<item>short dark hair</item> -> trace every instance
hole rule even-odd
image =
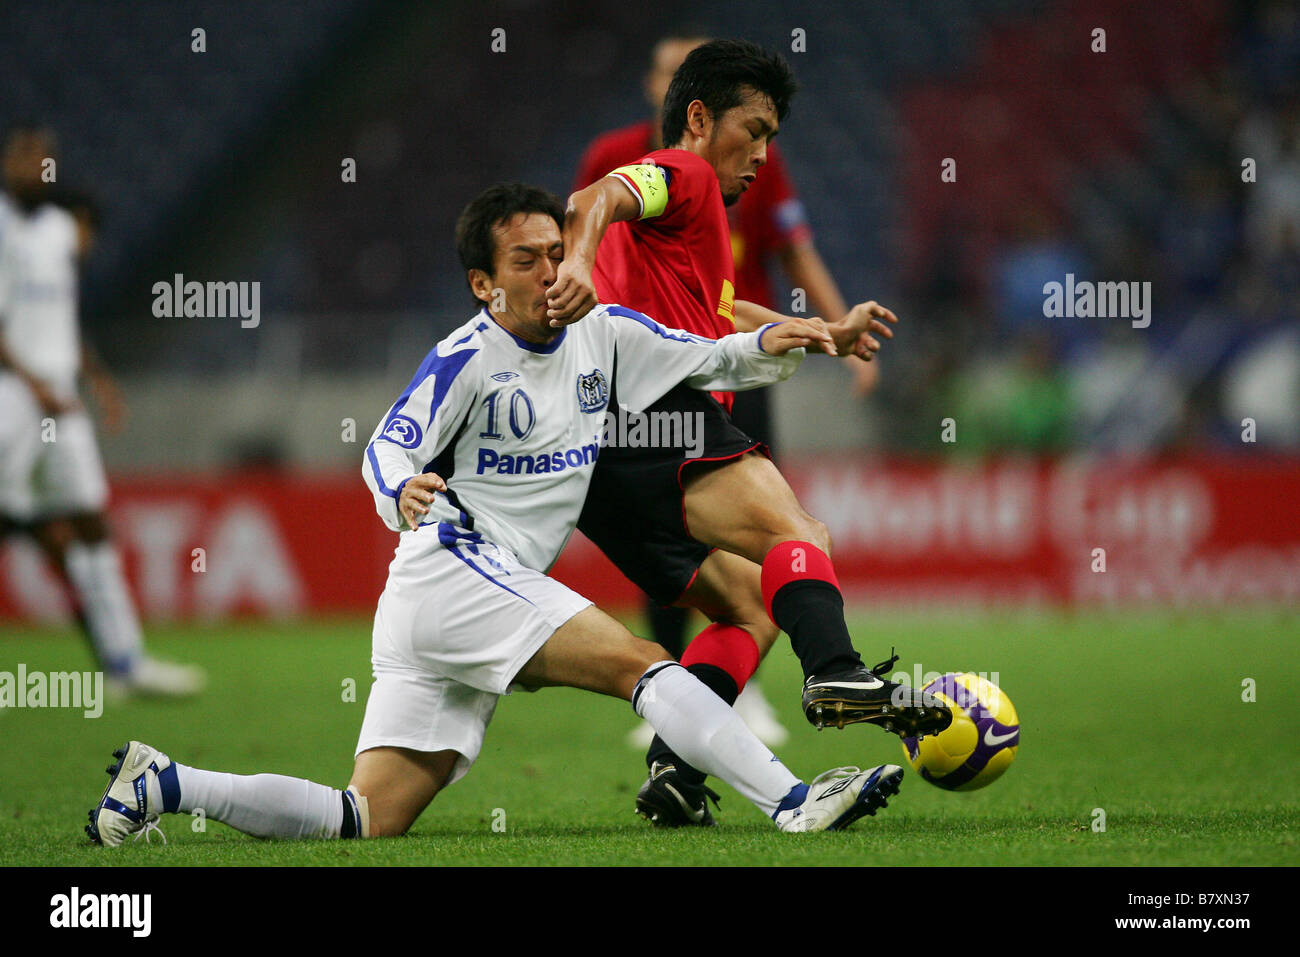
[[[491,231],[496,227],[508,222],[517,214],[539,213],[550,216],[562,231],[564,222],[565,206],[559,198],[545,189],[521,183],[498,183],[483,191],[468,204],[458,218],[455,229],[457,253],[465,270],[480,269],[490,276],[494,276],[495,240]]]
[[[700,100],[715,119],[742,103],[742,87],[750,87],[771,99],[780,120],[788,114],[790,102],[797,88],[790,66],[779,53],[768,51],[748,41],[720,38],[703,44],[690,53],[674,75],[666,95],[663,107],[662,136],[665,146],[672,147],[679,143],[685,133],[687,106],[696,99]]]

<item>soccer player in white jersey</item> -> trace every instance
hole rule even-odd
[[[104,797],[90,813],[89,836],[107,846],[154,827],[159,814],[204,809],[206,816],[257,836],[342,838],[403,834],[441,789],[464,775],[477,757],[499,696],[516,687],[571,686],[623,698],[692,762],[727,781],[786,831],[839,829],[882,806],[898,789],[902,768],[836,769],[805,785],[748,730],[732,709],[656,644],[637,638],[590,602],[545,574],[575,527],[606,424],[607,409],[643,410],[680,381],[701,389],[744,389],[779,381],[793,372],[808,345],[835,353],[821,320],[792,320],[716,341],[663,327],[642,314],[614,305],[599,306],[585,321],[561,331],[548,326],[546,294],[562,258],[563,205],[551,193],[519,184],[502,184],[485,191],[468,206],[457,224],[457,249],[481,311],[431,350],[368,444],[363,470],[384,522],[402,534],[375,617],[372,660],[375,677],[357,745],[353,777],[346,791],[279,775],[242,776],[187,767],[137,740],[118,750]]]
[[[158,661],[146,653],[137,616],[105,516],[108,488],[90,417],[79,399],[79,378],[86,373],[111,422],[122,413],[115,387],[81,340],[78,324],[77,268],[91,228],[52,200],[41,174],[56,145],[50,131],[23,125],[7,132],[3,150],[4,193],[0,193],[0,533],[25,532],[32,536],[69,585],[77,615],[110,686],[117,691],[167,695],[188,695],[200,690],[204,677],[199,669]]]

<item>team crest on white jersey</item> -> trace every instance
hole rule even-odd
[[[407,449],[417,448],[422,443],[422,431],[420,427],[414,420],[407,416],[399,414],[391,417],[384,430],[383,437]]]
[[[604,409],[608,401],[609,395],[608,381],[603,373],[599,368],[588,374],[579,374],[577,381],[577,390],[579,405],[583,413],[596,413]]]

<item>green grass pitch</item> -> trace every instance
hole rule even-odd
[[[82,834],[87,811],[101,795],[112,749],[133,736],[159,747],[183,763],[243,773],[276,771],[341,786],[347,781],[369,684],[369,622],[362,620],[154,628],[149,637],[155,653],[206,665],[212,682],[206,695],[187,704],[140,701],[108,706],[97,720],[73,710],[0,711],[0,865],[768,865],[897,863],[959,865],[1296,865],[1300,810],[1300,663],[1295,652],[1300,616],[1284,608],[1225,612],[1024,613],[853,614],[854,639],[870,664],[898,646],[901,669],[994,671],[1022,717],[1022,747],[1009,773],[985,790],[967,794],[944,793],[909,771],[891,807],[839,834],[783,835],[726,785],[716,830],[659,832],[632,814],[633,797],[645,774],[640,756],[623,742],[636,720],[627,703],[561,688],[503,698],[479,761],[467,778],[440,795],[405,838],[355,842],[262,842],[210,821],[202,831],[187,814],[162,819],[168,845],[95,848]],[[798,664],[784,642],[765,664],[760,680],[793,734],[780,755],[804,779],[838,765],[905,764],[897,739],[867,725],[817,732],[798,713]],[[88,669],[90,658],[73,631],[7,627],[0,641],[0,671]],[[1243,680],[1254,679],[1256,701],[1243,702]],[[347,678],[356,682],[356,701],[344,701]],[[1097,807],[1105,811],[1105,831],[1093,830]]]

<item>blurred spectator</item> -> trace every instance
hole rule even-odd
[[[1071,420],[1069,391],[1064,377],[1054,360],[1051,335],[1042,329],[1022,335],[1015,343],[1013,355],[1007,359],[993,359],[969,367],[956,378],[952,392],[952,406],[960,431],[960,441],[952,447],[965,456],[1021,450],[1045,454],[1061,453],[1069,446]]]
[[[1250,417],[1256,424],[1256,442],[1263,447],[1300,447],[1300,328],[1293,324],[1276,328],[1245,349],[1229,368],[1223,379],[1223,405],[1228,427],[1240,433],[1242,420]]]
[[[1250,256],[1260,260],[1271,260],[1285,245],[1287,232],[1300,232],[1300,108],[1300,99],[1292,99],[1271,117],[1272,123],[1260,119],[1252,132],[1256,136],[1261,157],[1257,159],[1257,182],[1247,186],[1246,233]]]
[[[1062,230],[1052,216],[1040,206],[1026,206],[1017,217],[1014,237],[994,258],[992,266],[994,281],[994,300],[998,313],[1000,335],[1011,336],[1026,333],[1049,336],[1057,346],[1072,343],[1085,333],[1082,325],[1089,320],[1067,318],[1048,318],[1044,316],[1044,284],[1051,282],[1065,283],[1067,274],[1073,274],[1078,281],[1088,278],[1088,267],[1082,252]]]

